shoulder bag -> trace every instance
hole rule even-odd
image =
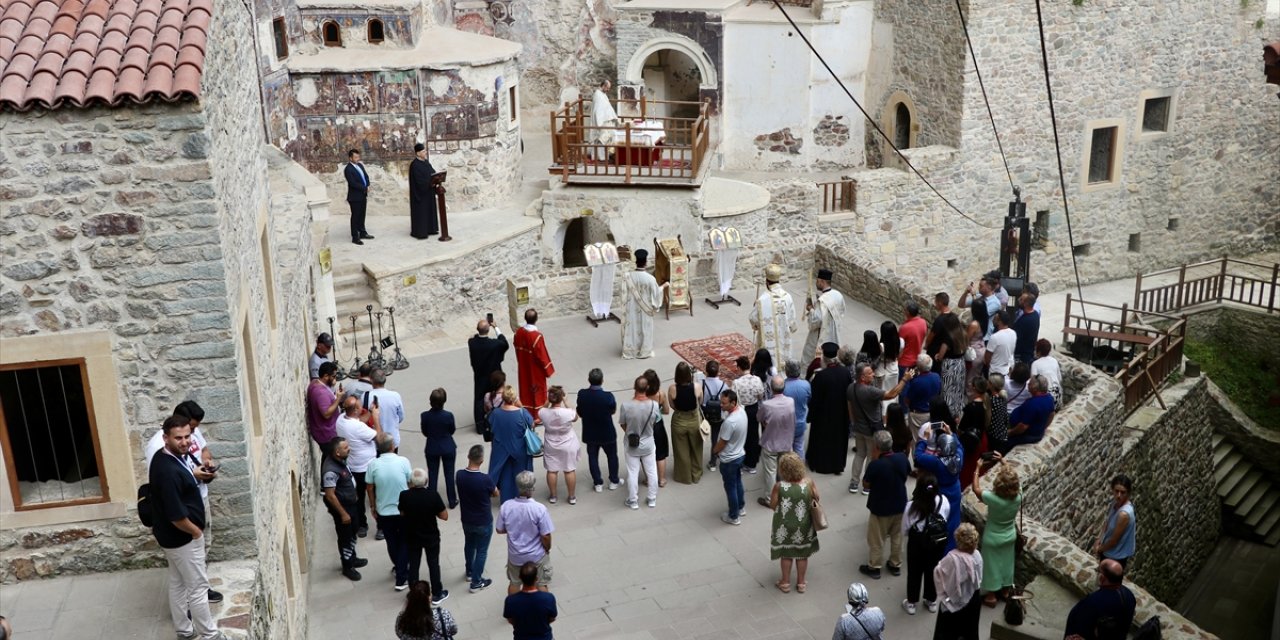
[[[533,457],[539,457],[543,455],[543,442],[536,432],[532,424],[527,424],[524,436],[527,453]]]
[[[437,607],[436,612],[437,624],[434,632],[446,640],[452,640],[454,636],[448,632],[443,615],[443,609]]]
[[[810,510],[811,520],[815,531],[821,531],[826,530],[829,526],[829,522],[821,505],[819,500],[816,496],[811,499]]]
[[[627,435],[627,444],[629,448],[637,448],[640,446],[641,434],[645,428],[643,426],[638,432],[634,432],[629,429]],[[651,424],[657,423],[654,417],[654,412],[658,411],[655,401],[651,401],[655,405],[652,412],[650,413],[649,422]]]

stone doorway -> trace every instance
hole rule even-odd
[[[674,49],[666,48],[653,51],[645,60],[643,70],[641,75],[647,97],[652,100],[697,103],[703,78],[697,62],[684,52]],[[648,111],[654,116],[663,117],[696,118],[698,114],[697,104],[677,105],[659,103],[651,106]],[[688,141],[679,141],[681,145]]]

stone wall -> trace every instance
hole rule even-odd
[[[474,0],[452,0],[454,26],[459,30],[494,36],[520,43],[523,47],[520,63],[522,77],[521,98],[528,106],[557,105],[564,90],[571,88],[585,89],[597,85],[603,78],[615,78],[615,3],[611,0],[545,0],[478,2]]]

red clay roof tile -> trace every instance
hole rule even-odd
[[[54,109],[63,106],[85,107],[97,103],[117,105],[126,101],[173,100],[198,98],[201,88],[201,77],[212,10],[212,0],[5,0],[0,3],[0,110]]]

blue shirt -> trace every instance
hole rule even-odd
[[[906,482],[910,472],[910,466],[906,455],[894,453],[880,457],[868,464],[863,481],[869,485],[869,491],[867,506],[872,514],[878,516],[888,516],[899,515],[904,512],[907,502]]]
[[[1031,313],[1022,315],[1014,322],[1012,327],[1017,337],[1014,352],[1015,360],[1030,364],[1035,358],[1035,344],[1038,339],[1041,315],[1035,311]]]
[[[1116,530],[1119,512],[1125,512],[1128,516],[1128,524],[1117,545],[1103,553],[1104,557],[1116,560],[1123,560],[1133,556],[1136,551],[1136,518],[1132,501],[1127,503],[1117,511],[1113,504],[1109,511],[1102,540],[1109,540]]]
[[[472,471],[463,467],[456,472],[456,485],[461,511],[461,521],[463,525],[488,525],[492,523],[491,498],[495,485],[489,474],[481,470]]]
[[[802,429],[807,421],[807,416],[812,389],[809,382],[800,378],[788,378],[785,383],[784,394],[795,402],[795,416],[797,429]]]
[[[1029,424],[1027,430],[1020,434],[1010,436],[1007,441],[1009,446],[1024,444],[1031,444],[1039,442],[1045,434],[1049,420],[1054,412],[1054,401],[1051,394],[1046,393],[1033,396],[1018,407],[1010,415],[1010,426],[1014,427],[1023,423]]]
[[[555,596],[551,593],[539,591],[527,592],[521,591],[507,596],[504,603],[503,616],[513,623],[513,640],[553,640],[550,620],[558,616]]]
[[[941,377],[937,374],[932,372],[928,372],[924,374],[918,374],[905,385],[902,394],[902,402],[909,412],[926,413],[930,411],[931,401],[941,393],[942,385]]]
[[[412,470],[410,462],[406,458],[393,453],[385,453],[376,458],[370,463],[366,473],[366,481],[368,485],[375,486],[376,510],[377,515],[399,515],[399,497],[401,492],[407,490]]]
[[[983,299],[988,315],[988,322],[984,336],[984,340],[990,337],[994,331],[994,316],[1001,310],[1002,304],[999,298],[994,294]]]

